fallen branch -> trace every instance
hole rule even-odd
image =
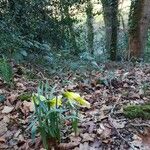
[[[139,124],[137,124],[131,123],[132,126],[141,127],[142,126],[149,127],[150,129],[150,124],[145,123]]]
[[[114,110],[116,107],[116,106],[120,100],[121,99],[121,95],[120,95],[117,100],[115,104],[111,110],[108,117],[108,120],[110,124],[115,130],[116,131],[118,136],[130,147],[134,150],[135,150],[134,146],[129,143],[120,133],[113,123],[113,121],[111,120],[113,120],[111,116],[113,113],[114,115]]]

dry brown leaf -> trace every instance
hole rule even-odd
[[[87,94],[86,97],[87,100],[89,100],[93,97],[92,96],[91,94]]]
[[[102,92],[102,90],[97,90],[96,89],[95,94],[101,94]]]
[[[77,85],[73,84],[71,84],[67,86],[68,91],[69,90],[72,90],[76,88]]]
[[[126,88],[128,88],[130,86],[126,83],[124,83],[123,87]]]
[[[88,142],[84,142],[83,144],[81,143],[79,147],[79,150],[90,150],[90,147]]]
[[[97,109],[91,110],[91,109],[87,111],[86,114],[90,116],[95,116],[95,115],[100,113],[101,112]]]
[[[142,88],[140,89],[138,94],[141,96],[143,96],[145,93],[143,89]]]
[[[146,129],[148,130],[145,130],[143,134],[139,134],[139,136],[141,139],[143,146],[148,147],[150,150],[150,129]]]
[[[131,94],[130,98],[135,99],[140,99],[140,97],[139,93],[132,93],[132,96]]]
[[[81,138],[76,136],[70,136],[70,140],[71,142],[80,143],[81,142]]]
[[[125,80],[125,77],[126,79],[129,74],[129,72],[127,72],[123,74],[122,79],[123,80]]]
[[[100,126],[98,130],[97,128],[97,134],[101,135],[105,129],[104,125],[101,123],[100,122]]]
[[[6,141],[4,137],[0,137],[0,143],[5,143]]]
[[[58,148],[68,150],[72,149],[78,146],[79,144],[80,143],[70,142],[68,143],[60,143],[58,146]]]
[[[3,94],[3,92],[0,88],[0,94]]]
[[[15,138],[17,138],[21,132],[21,130],[18,130],[14,135]]]
[[[0,144],[0,150],[7,150],[9,148],[8,145],[4,144]]]
[[[26,143],[25,143],[18,149],[17,150],[29,150],[30,149],[30,150],[35,150],[31,148],[31,146],[29,146],[29,144],[30,142],[27,141]],[[30,140],[29,140],[30,141]]]
[[[29,112],[34,112],[35,108],[33,103],[31,102],[24,101],[23,104],[23,108],[25,111],[26,112],[31,111]]]
[[[100,150],[101,142],[102,144],[101,140],[94,140],[94,141],[91,146],[90,150]]]
[[[134,147],[137,147],[137,148],[135,148],[135,150],[137,149],[137,150],[140,149],[140,150],[148,150],[148,149],[142,149],[143,146],[143,144],[142,144],[142,139],[139,136],[135,135],[132,137],[133,141],[131,143]],[[130,148],[129,150],[131,150]],[[139,148],[137,149],[137,148]]]
[[[6,106],[5,105],[2,111],[2,113],[6,113],[7,114],[13,111],[14,107]]]
[[[97,134],[100,135],[101,138],[104,139],[109,138],[111,134],[111,129],[107,127],[106,127],[102,124],[101,123],[99,129],[97,129]]]
[[[72,150],[79,150],[79,147],[76,147]]]
[[[11,93],[11,94],[8,98],[7,96],[7,100],[11,101],[9,102],[14,102],[17,98],[18,97],[18,93],[13,94],[15,93]]]
[[[0,136],[2,136],[7,130],[7,125],[3,120],[1,121],[0,122]]]
[[[82,138],[82,142],[94,141],[95,134],[94,136],[94,134],[84,133],[85,134],[80,134]]]
[[[4,115],[3,120],[5,123],[9,123],[10,121],[10,116],[8,115],[9,116],[5,116]]]
[[[92,121],[87,121],[89,122],[84,122],[82,123],[82,127],[87,128],[89,133],[91,134],[94,130],[95,126],[95,123]]]
[[[112,122],[112,123],[115,127],[115,128],[119,129],[120,127],[120,129],[125,127],[126,122],[124,121],[118,121],[113,119]]]
[[[25,91],[27,89],[26,86],[23,85],[25,84],[18,82],[16,85],[18,88]]]
[[[18,137],[18,141],[25,141],[24,137],[21,133]]]

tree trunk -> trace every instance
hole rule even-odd
[[[87,20],[87,38],[88,46],[88,50],[93,56],[94,52],[94,33],[93,29],[94,31],[93,26],[93,7],[91,1],[92,0],[87,0],[87,6],[86,10]]]
[[[113,61],[117,60],[116,59],[117,49],[117,45],[118,29],[119,22],[118,17],[118,2],[120,1],[116,0],[101,0],[103,8],[104,18],[105,25],[106,31],[105,30],[106,34],[106,46],[105,46],[107,51],[109,54],[109,59]]]
[[[71,15],[69,11],[70,7],[70,4],[68,0],[61,0],[60,3],[61,3],[61,7],[60,9],[62,14],[61,13],[61,17],[63,15],[64,16],[60,19],[64,19],[67,23],[67,29],[70,42],[69,41],[71,48],[70,46],[71,50],[70,52],[73,54],[78,55],[78,49],[79,51],[76,40],[76,36],[74,28],[74,23],[72,17],[71,19]]]
[[[148,31],[150,24],[150,0],[145,0],[143,4],[143,8],[142,17],[140,22],[140,26],[141,38],[141,47],[142,51],[141,55],[143,58],[144,54],[144,51],[146,46],[148,35]]]
[[[150,23],[150,0],[136,0],[132,2],[130,10],[129,21],[129,25],[130,29],[129,30],[129,53],[128,57],[131,59],[134,59],[143,58],[144,52],[144,50],[146,45],[148,30]]]

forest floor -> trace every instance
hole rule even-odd
[[[85,97],[85,99],[91,103],[91,109],[82,109],[80,116],[81,120],[79,127],[79,134],[75,137],[73,133],[71,133],[66,130],[61,142],[56,149],[64,149],[68,150],[72,149],[77,150],[124,150],[128,149],[143,150],[150,150],[150,120],[140,118],[130,119],[124,116],[123,109],[124,107],[130,104],[141,104],[150,103],[150,66],[146,64],[129,67],[121,66],[111,69],[106,69],[107,67],[102,71],[97,71],[78,73],[69,72],[60,76],[54,76],[49,79],[49,83],[52,85],[57,84],[58,90],[64,89],[74,91]],[[31,93],[36,92],[38,83],[39,80],[29,80],[22,74],[18,73],[18,67],[14,68],[15,72],[14,82],[15,86],[10,88],[0,79],[0,150],[43,150],[41,140],[38,134],[33,142],[31,138],[31,133],[27,129],[30,123],[30,120],[33,113],[33,105],[31,101],[24,100],[20,100],[20,96],[24,93]],[[149,111],[146,115],[150,115]]]

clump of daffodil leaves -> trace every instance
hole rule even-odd
[[[46,97],[42,96],[44,95],[39,95],[36,93],[37,94],[33,93],[32,96],[32,101],[38,105],[39,103],[39,98],[40,100],[41,101],[48,102],[50,106],[51,107],[62,106],[63,100],[63,98],[67,98],[68,102],[73,106],[76,105],[74,106],[85,107],[90,108],[90,103],[88,102],[77,93],[73,92],[65,91],[67,92],[65,92],[61,95],[59,95],[59,96],[52,99],[47,100]]]
[[[42,88],[38,88],[38,93],[33,93],[31,98],[33,103],[34,103],[35,108],[34,117],[34,122],[33,120],[30,126],[32,132],[34,136],[35,134],[35,130],[39,132],[41,136],[43,142],[44,148],[49,149],[50,146],[48,141],[52,139],[60,143],[62,135],[62,130],[64,130],[65,123],[69,120],[72,126],[71,127],[74,131],[76,136],[77,135],[78,129],[78,125],[79,119],[78,114],[79,116],[79,108],[81,107],[85,107],[90,108],[90,103],[87,101],[77,93],[73,92],[67,91],[62,92],[61,95],[53,95],[53,90],[49,92],[46,84],[45,89],[43,85],[42,84]]]

